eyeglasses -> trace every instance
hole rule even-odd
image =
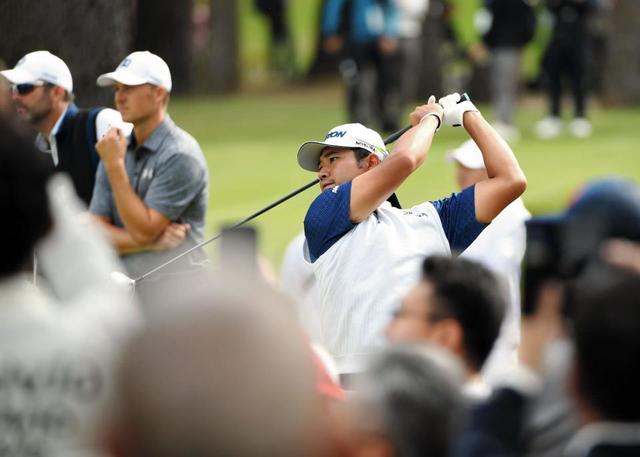
[[[36,87],[44,86],[47,87],[52,87],[53,84],[46,82],[39,81],[32,83],[25,83],[13,85],[12,89],[14,94],[17,94],[22,96],[27,95],[35,90]]]

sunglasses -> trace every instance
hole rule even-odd
[[[44,86],[47,87],[52,87],[53,84],[46,82],[39,81],[41,82],[25,83],[13,85],[13,90],[14,94],[18,94],[22,96],[26,95],[34,91],[36,87]]]

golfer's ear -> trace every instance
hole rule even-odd
[[[381,162],[380,158],[375,154],[371,153],[373,154],[369,154],[366,159],[368,162],[368,167],[371,168],[372,168],[380,164]]]

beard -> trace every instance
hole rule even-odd
[[[47,92],[44,92],[38,101],[30,107],[21,103],[17,103],[18,113],[22,119],[32,125],[36,126],[39,124],[50,115],[53,109],[53,103]]]

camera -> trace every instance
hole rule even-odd
[[[552,280],[560,281],[566,285],[566,293],[564,311],[569,318],[572,314],[574,293],[572,289],[577,279],[584,275],[586,271],[604,266],[599,255],[600,244],[608,239],[617,238],[640,241],[640,187],[634,182],[617,178],[609,178],[588,183],[565,212],[554,216],[535,217],[526,222],[526,249],[523,263],[522,286],[522,312],[526,315],[535,311],[539,290],[543,283]]]

